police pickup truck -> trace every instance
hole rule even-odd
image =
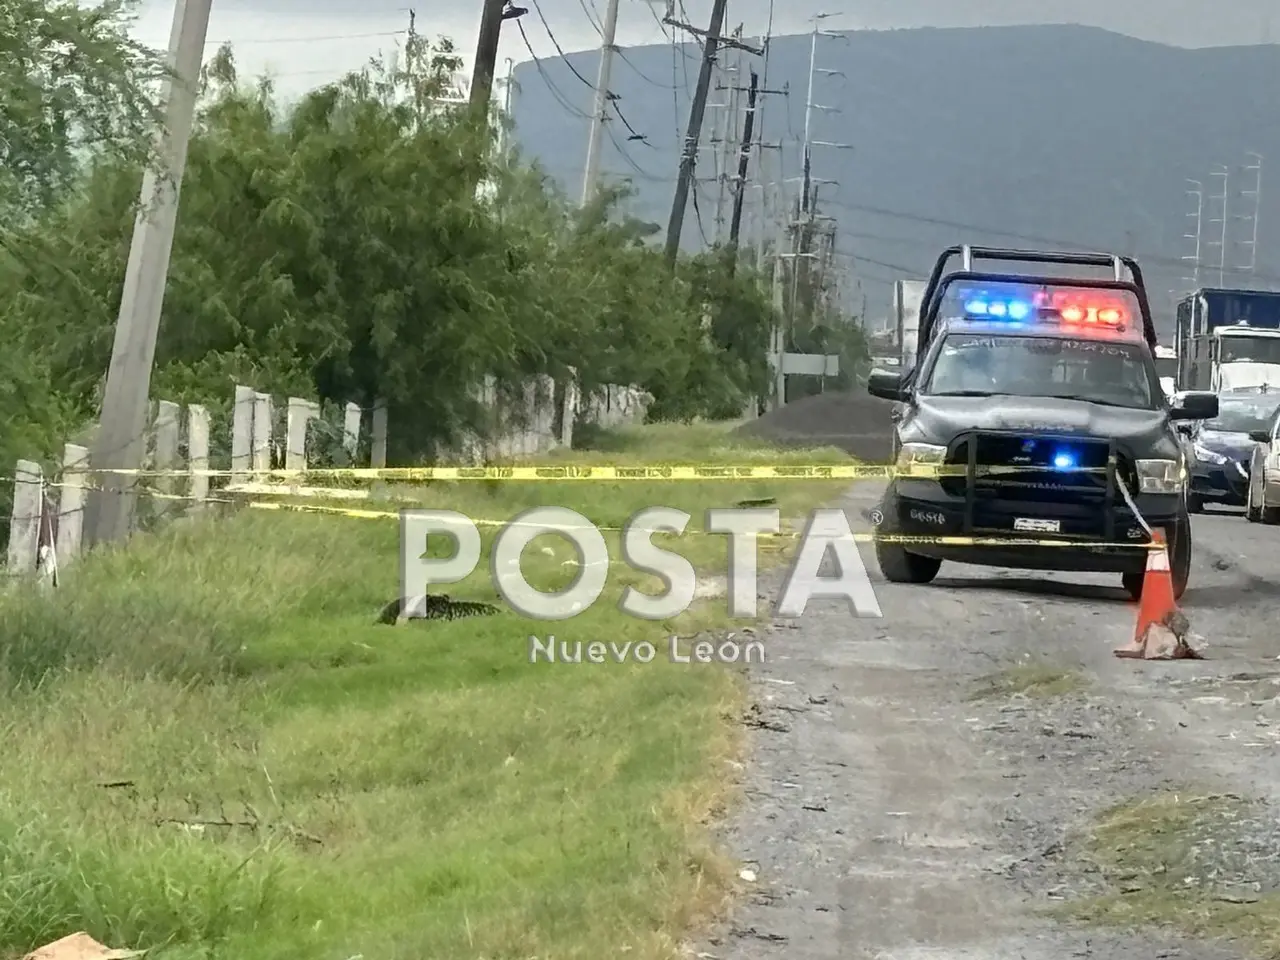
[[[873,396],[897,402],[894,443],[897,469],[884,494],[876,552],[883,575],[893,583],[927,583],[936,578],[943,560],[1009,568],[1118,574],[1133,597],[1141,595],[1151,530],[1162,530],[1169,546],[1175,594],[1181,597],[1188,579],[1192,548],[1186,461],[1175,423],[1216,417],[1219,399],[1212,393],[1182,393],[1168,400],[1161,388],[1153,356],[1156,338],[1140,269],[1133,259],[1109,255],[963,247],[947,249],[937,262],[923,300],[918,359],[913,370],[872,373],[867,386]],[[975,270],[978,260],[1033,266],[1032,275]],[[1086,268],[1108,270],[1105,279],[1081,279]],[[961,269],[948,270],[958,256]]]

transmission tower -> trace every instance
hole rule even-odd
[[[1261,209],[1263,156],[1259,153],[1251,151],[1245,155],[1252,161],[1242,169],[1246,175],[1252,174],[1253,186],[1252,190],[1241,190],[1241,197],[1251,201],[1252,213],[1237,218],[1249,224],[1248,231],[1249,239],[1238,241],[1240,245],[1248,248],[1248,257],[1239,267],[1240,271],[1251,276],[1256,273],[1257,263],[1257,249],[1259,233],[1259,220]]]
[[[1222,180],[1221,193],[1210,198],[1220,211],[1220,216],[1211,218],[1209,223],[1218,227],[1218,239],[1206,241],[1206,245],[1218,248],[1218,258],[1216,268],[1219,287],[1224,287],[1227,257],[1227,243],[1229,216],[1229,190],[1230,172],[1228,167],[1220,165],[1209,174],[1213,178]]]
[[[1203,182],[1189,179],[1185,181],[1191,186],[1185,194],[1194,201],[1194,208],[1186,216],[1194,221],[1194,232],[1184,234],[1184,239],[1193,241],[1193,252],[1182,257],[1183,261],[1191,264],[1191,275],[1184,278],[1190,285],[1192,290],[1200,287],[1202,259],[1202,238],[1204,203]]]

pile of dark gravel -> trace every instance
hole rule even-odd
[[[800,399],[738,428],[737,435],[787,446],[800,447],[835,446],[868,463],[886,463],[891,455],[891,423],[889,415],[893,403],[872,397],[863,389],[847,392],[830,392]]]

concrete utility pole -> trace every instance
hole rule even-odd
[[[726,224],[726,208],[732,205],[731,169],[735,169],[738,150],[738,119],[740,103],[740,86],[738,79],[741,69],[742,58],[740,53],[730,52],[724,73],[726,82],[719,87],[727,95],[722,114],[716,154],[717,179],[717,196],[715,214],[715,234],[717,244],[724,239]],[[740,24],[731,35],[738,40],[743,32]]]
[[[1194,200],[1194,209],[1186,215],[1194,220],[1194,233],[1184,234],[1184,239],[1192,240],[1194,245],[1192,254],[1183,256],[1182,260],[1192,264],[1192,275],[1185,278],[1191,285],[1192,289],[1198,289],[1200,285],[1202,260],[1202,237],[1204,198],[1203,185],[1201,181],[1187,179],[1190,188],[1185,193]]]
[[[753,140],[752,141],[758,91],[758,77],[754,70],[751,70],[746,109],[736,180],[734,186],[733,208],[729,234],[729,243],[730,255],[729,268],[731,275],[736,268],[738,244],[743,212],[744,199]]]
[[[1207,242],[1208,245],[1217,247],[1219,252],[1217,267],[1218,286],[1223,287],[1225,280],[1227,253],[1227,243],[1229,216],[1229,186],[1230,172],[1227,166],[1219,166],[1210,175],[1215,178],[1222,178],[1222,193],[1212,198],[1216,203],[1220,204],[1221,217],[1213,218],[1208,222],[1219,226],[1219,239]]]
[[[500,40],[502,20],[509,18],[505,11],[509,0],[484,0],[470,87],[469,98],[471,108],[479,115],[487,117],[490,107]],[[518,13],[512,11],[513,16],[524,14],[523,8]]]
[[[615,40],[619,9],[619,0],[608,0],[603,23],[598,72],[588,144],[581,203],[584,207],[594,198],[599,174],[601,145],[604,124],[608,121],[608,110],[610,99],[609,89],[613,57],[616,51]]]
[[[145,170],[127,266],[99,425],[90,462],[98,470],[139,470],[146,452],[145,429],[151,375],[175,230],[180,190],[192,126],[212,0],[177,0],[169,45],[169,65],[174,74],[164,82],[165,124],[158,147],[162,168]],[[136,497],[136,477],[105,473],[101,489],[91,499],[86,529],[91,545],[121,540],[129,534]]]
[[[712,74],[728,0],[714,0],[708,28],[703,45],[703,56],[689,116],[666,238],[665,255],[668,262],[674,266],[678,254],[688,196],[692,183],[697,152]]]

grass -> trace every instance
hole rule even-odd
[[[1017,696],[1047,699],[1067,695],[1084,689],[1087,685],[1087,679],[1077,671],[1063,669],[1045,665],[1018,665],[984,677],[970,696],[972,701],[1002,699]]]
[[[80,928],[111,946],[146,948],[174,960],[345,958],[670,958],[686,930],[720,908],[732,889],[734,868],[712,845],[707,827],[729,804],[743,689],[740,675],[726,669],[669,664],[529,665],[528,636],[553,632],[562,639],[651,640],[726,626],[724,600],[701,601],[674,622],[625,619],[615,608],[622,587],[654,583],[617,562],[601,601],[572,621],[539,625],[513,614],[391,627],[373,624],[379,608],[398,593],[396,523],[246,511],[228,519],[176,523],[119,551],[86,558],[53,599],[21,590],[0,602],[0,957],[13,957]],[[773,496],[787,516],[837,495],[841,482],[736,483],[436,484],[417,492],[434,504],[502,520],[535,503],[568,504],[594,520],[618,526],[636,507],[658,504],[701,510]],[[720,427],[700,426],[607,434],[610,454],[576,453],[576,460],[839,461],[831,451],[787,452],[741,446]],[[547,590],[570,578],[568,543],[548,534],[529,546],[522,566],[528,579]],[[725,569],[726,538],[691,535],[674,543],[708,577]],[[448,591],[457,598],[497,601],[484,565]],[[762,566],[787,556],[781,540],[762,553]]]
[[[1073,901],[1060,912],[1077,920],[1132,929],[1162,927],[1198,938],[1223,938],[1246,942],[1260,958],[1280,956],[1280,893],[1251,893],[1248,882],[1257,871],[1258,856],[1240,851],[1255,842],[1246,839],[1250,817],[1267,817],[1238,797],[1218,794],[1165,792],[1116,807],[1103,815],[1088,835],[1075,844],[1074,857],[1098,872],[1110,889],[1109,894]],[[1262,841],[1262,858],[1274,860],[1273,837]]]

